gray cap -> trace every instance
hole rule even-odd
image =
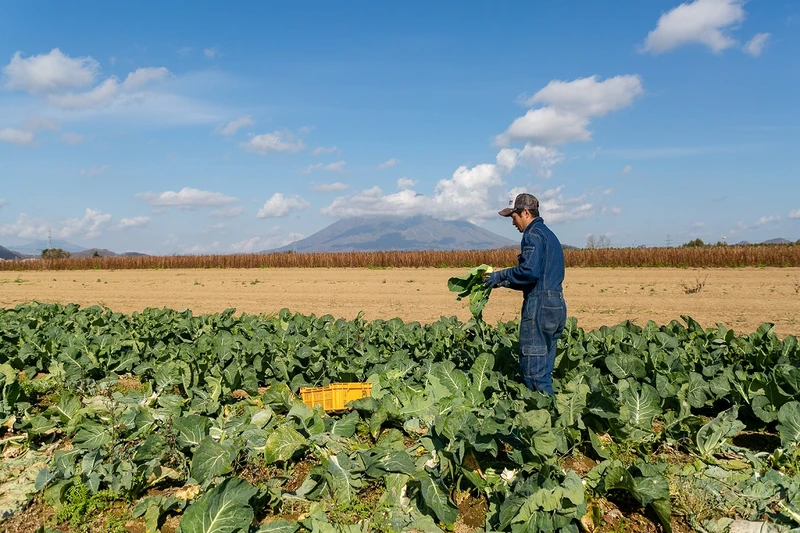
[[[533,195],[526,193],[520,193],[514,200],[510,200],[508,207],[500,211],[499,210],[499,215],[506,217],[510,216],[514,212],[520,212],[525,209],[532,210],[538,210],[539,206],[538,199]]]

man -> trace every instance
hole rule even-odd
[[[563,331],[566,320],[566,305],[563,297],[564,257],[561,245],[557,237],[545,224],[539,213],[539,202],[535,196],[523,192],[510,202],[508,207],[498,212],[502,216],[511,217],[513,225],[523,234],[517,266],[491,273],[484,282],[491,287],[504,287],[523,291],[523,298],[519,339],[520,368],[526,387],[553,396],[552,375],[555,361],[557,341]]]

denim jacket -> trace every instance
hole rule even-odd
[[[541,217],[536,217],[524,230],[521,242],[521,252],[518,256],[518,265],[501,271],[505,286],[517,290],[521,290],[525,298],[532,293],[542,293],[546,291],[554,291],[563,292],[562,285],[564,278],[564,256],[561,244],[556,236],[545,224]]]

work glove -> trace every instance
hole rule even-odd
[[[502,270],[498,270],[487,274],[484,280],[484,286],[488,288],[496,288],[504,285],[505,281],[502,276]]]

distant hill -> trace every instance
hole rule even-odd
[[[17,254],[14,252],[2,246],[0,246],[0,259],[7,260],[14,260],[19,258],[19,254]]]
[[[259,253],[295,251],[300,252],[389,251],[438,250],[478,250],[493,249],[511,246],[519,246],[518,242],[503,237],[466,221],[445,221],[426,216],[403,217],[393,216],[377,216],[373,217],[357,217],[340,220],[307,238],[277,249],[263,251]]]
[[[762,242],[762,244],[790,244],[794,241],[792,241],[782,238],[777,238],[768,240]]]
[[[15,245],[9,245],[10,249],[24,255],[36,256],[40,256],[42,251],[48,248],[48,240],[36,240],[25,244]],[[52,239],[50,247],[63,250],[72,254],[78,253],[86,250],[86,248],[73,244],[63,240]]]
[[[112,251],[107,249],[90,248],[79,252],[71,253],[71,257],[94,257],[96,253],[99,257],[114,257],[119,255]]]

